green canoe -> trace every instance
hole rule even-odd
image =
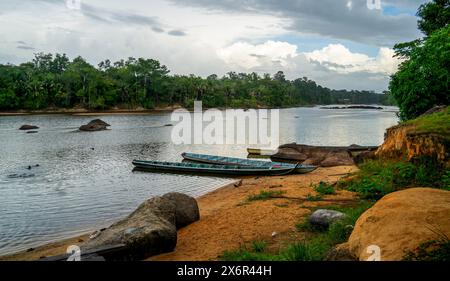
[[[255,176],[253,175],[269,176],[286,175],[291,173],[295,170],[295,166],[283,167],[270,167],[272,166],[256,167],[252,166],[248,167],[236,165],[216,165],[208,164],[186,163],[160,162],[161,161],[148,161],[134,160],[133,165],[139,170],[159,172],[185,173],[198,174],[224,175],[231,176]]]
[[[185,160],[201,163],[211,164],[218,165],[227,165],[247,167],[259,167],[286,168],[293,169],[293,172],[301,174],[309,173],[317,169],[317,166],[307,165],[299,165],[287,163],[271,162],[246,159],[227,157],[209,155],[189,153],[183,153],[182,155]]]

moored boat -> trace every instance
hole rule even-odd
[[[176,163],[172,162],[150,161],[133,160],[133,165],[140,170],[160,172],[184,173],[201,174],[236,176],[255,176],[253,175],[269,176],[286,175],[292,173],[296,167],[292,166],[281,167],[263,166],[258,167],[254,166],[224,165],[203,164],[195,163]]]
[[[260,167],[285,168],[289,168],[294,169],[293,173],[305,174],[314,171],[318,167],[310,165],[305,165],[286,163],[273,162],[245,159],[228,157],[208,155],[201,154],[187,153],[183,153],[182,155],[185,160],[201,163],[211,164],[218,165],[229,165],[247,167]]]
[[[252,148],[248,148],[247,150],[248,154],[253,155],[265,155],[270,156],[275,154],[278,152],[275,150],[266,149]]]

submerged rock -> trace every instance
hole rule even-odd
[[[330,224],[339,220],[346,219],[347,215],[341,212],[330,210],[321,209],[316,211],[309,217],[309,220],[310,224],[321,227],[325,228],[329,227]]]
[[[94,119],[96,120],[93,120],[87,124],[80,127],[79,130],[84,131],[92,132],[93,131],[99,131],[106,130],[108,129],[106,128],[111,126],[107,123],[99,119]]]
[[[108,228],[102,231],[92,239],[83,244],[81,249],[88,250],[113,245],[124,244],[127,248],[126,253],[123,257],[124,260],[141,260],[162,253],[174,251],[177,241],[176,216],[176,205],[172,200],[160,197],[155,197],[141,204],[136,211],[135,211],[126,218],[114,224]]]
[[[173,192],[175,193],[168,193],[162,197],[168,199],[174,203],[176,208],[176,212],[175,217],[177,230],[199,220],[200,216],[199,208],[197,202],[194,198],[184,194]]]
[[[30,125],[24,125],[20,127],[19,130],[26,130],[24,131],[29,130],[35,130],[40,128],[38,126]]]

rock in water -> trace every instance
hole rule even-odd
[[[310,224],[321,227],[326,228],[332,223],[342,219],[346,218],[346,214],[337,211],[321,209],[316,211],[309,217],[309,220]]]
[[[170,200],[175,204],[176,208],[176,224],[177,230],[199,220],[200,218],[200,214],[198,205],[196,199],[187,195],[179,193],[168,193],[162,197]]]
[[[99,119],[94,119],[96,120],[93,120],[87,124],[80,127],[79,130],[84,131],[92,132],[93,131],[99,131],[106,130],[106,129],[111,126],[107,123]]]
[[[144,259],[159,254],[174,251],[177,242],[176,215],[176,206],[174,202],[166,198],[156,197],[145,202],[135,211],[126,218],[114,224],[100,233],[99,235],[85,243],[81,248],[85,250],[93,249],[105,246],[121,244],[125,244],[127,247],[126,255],[122,259],[135,261]]]
[[[20,127],[19,130],[26,130],[24,131],[29,130],[34,130],[39,129],[39,127],[31,125],[24,125]]]
[[[368,210],[359,218],[351,235],[347,243],[343,243],[341,247],[347,247],[351,254],[362,261],[368,260],[374,253],[370,250],[376,246],[381,251],[379,256],[382,261],[399,261],[404,259],[406,253],[417,250],[421,244],[434,240],[439,240],[442,236],[450,237],[450,191],[427,188],[413,188],[391,193],[384,197],[375,204],[372,208]]]

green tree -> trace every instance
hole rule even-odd
[[[449,25],[450,19],[450,0],[434,0],[430,2],[422,5],[421,5],[417,13],[417,16],[420,17],[418,24],[419,29],[427,36],[430,36],[434,32]]]
[[[420,115],[435,105],[448,105],[450,102],[450,96],[449,92],[450,86],[450,25],[434,33],[424,42],[423,46],[415,48],[411,51],[409,60],[402,63],[397,73],[393,75],[390,84],[390,92],[395,98],[401,111],[401,118],[404,120],[412,119]]]

